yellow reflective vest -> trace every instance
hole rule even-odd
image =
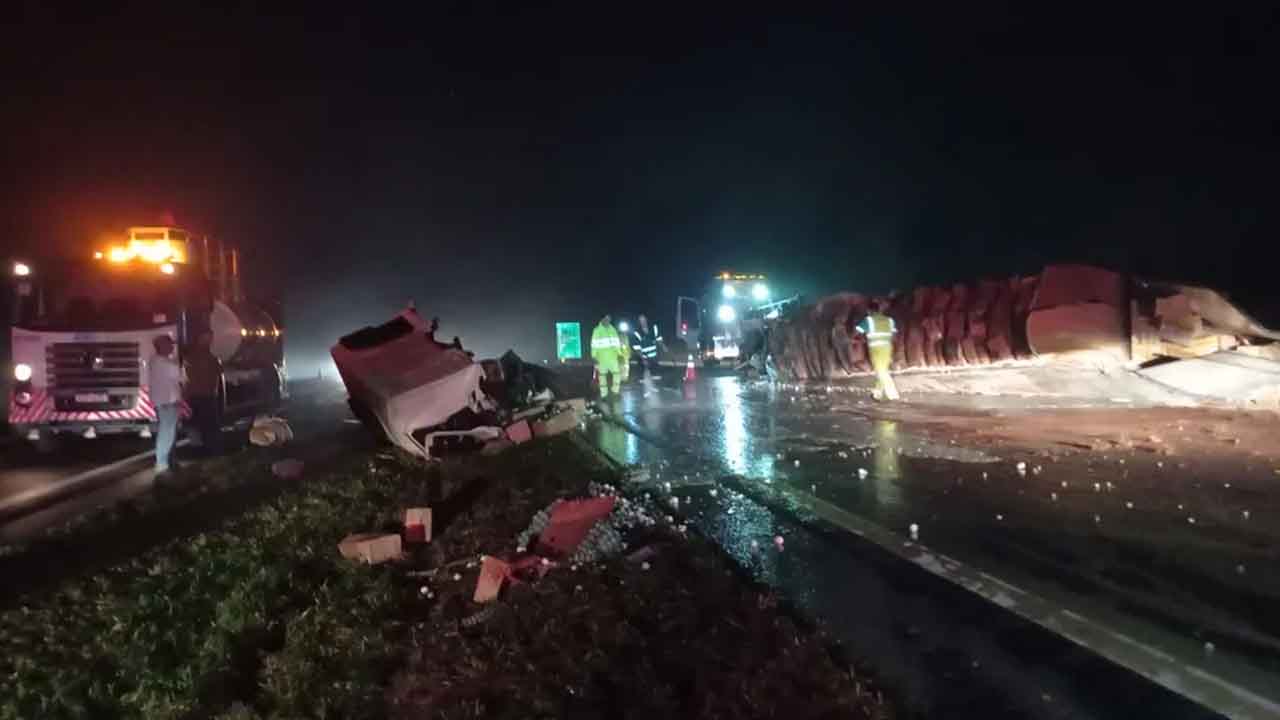
[[[595,363],[599,368],[612,371],[619,368],[622,355],[622,341],[617,331],[610,323],[600,323],[594,328],[591,338],[591,355]]]

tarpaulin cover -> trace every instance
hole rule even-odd
[[[351,397],[368,408],[393,444],[420,455],[425,449],[412,438],[413,431],[437,426],[464,409],[481,411],[484,397],[480,386],[484,371],[465,351],[434,342],[426,336],[427,325],[415,310],[404,311],[389,323],[348,335],[332,347],[331,354]]]

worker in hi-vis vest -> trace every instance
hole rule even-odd
[[[889,370],[892,362],[893,352],[893,336],[897,333],[896,325],[893,319],[884,314],[885,305],[884,301],[876,301],[867,315],[857,326],[857,330],[866,337],[871,364],[877,377],[874,398],[879,399],[898,400],[899,395]]]
[[[594,362],[599,384],[600,395],[602,399],[607,399],[611,393],[618,394],[620,381],[622,349],[622,341],[609,315],[605,315],[594,328],[591,338],[591,354]]]

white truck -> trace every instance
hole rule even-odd
[[[84,259],[39,261],[28,257],[12,263],[11,374],[7,421],[12,432],[46,448],[57,435],[73,434],[91,438],[104,434],[132,433],[149,438],[157,421],[146,380],[156,335],[168,335],[177,342],[180,355],[201,332],[212,332],[212,349],[225,366],[219,395],[226,418],[242,417],[273,409],[285,395],[286,371],[281,330],[268,313],[244,301],[240,293],[238,254],[173,226],[130,227],[119,241],[86,253]]]

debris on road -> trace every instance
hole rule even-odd
[[[574,429],[578,424],[578,413],[571,407],[566,406],[558,413],[549,417],[535,422],[532,426],[532,432],[535,437],[544,438],[560,434]]]
[[[432,535],[432,509],[428,507],[407,508],[404,512],[403,529],[405,543],[426,543],[431,541]]]
[[[536,550],[543,551],[557,558],[570,557],[598,523],[613,512],[617,498],[609,496],[576,500],[559,500],[552,504],[545,528],[537,534]]]
[[[528,420],[521,419],[517,422],[513,423],[505,428],[505,436],[513,444],[521,444],[532,439],[532,432]]]
[[[1125,405],[1154,401],[1193,404],[1224,403],[1249,409],[1280,410],[1280,332],[1263,326],[1222,294],[1209,288],[1153,280],[1083,265],[1056,264],[1034,275],[935,287],[918,287],[886,297],[844,292],[820,298],[816,303],[792,308],[770,325],[767,344],[776,377],[786,383],[852,379],[853,389],[865,390],[872,377],[866,341],[853,328],[876,303],[887,303],[898,330],[893,346],[893,368],[905,393],[1048,395],[1067,396]],[[979,368],[979,372],[951,373],[950,368]],[[993,366],[1000,372],[980,372]]]
[[[473,597],[473,601],[478,604],[484,604],[494,601],[498,596],[503,584],[511,574],[513,568],[509,564],[497,558],[487,555],[482,558],[480,571]]]
[[[258,417],[253,422],[249,432],[249,441],[256,446],[269,447],[280,446],[293,440],[294,436],[291,428],[287,421],[278,417]]]
[[[344,558],[361,561],[371,565],[378,564],[400,558],[402,550],[401,536],[397,534],[371,533],[350,534],[339,543],[339,551]]]

